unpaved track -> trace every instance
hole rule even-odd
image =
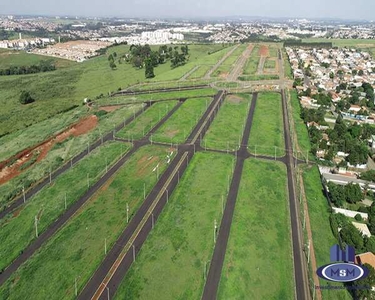
[[[196,66],[188,72],[182,77],[177,81],[184,81],[193,73],[200,67],[198,66]]]
[[[210,79],[212,74],[216,71],[225,60],[241,45],[238,44],[231,50],[227,53],[211,68],[205,75],[203,79]]]
[[[250,44],[245,50],[237,61],[234,67],[230,73],[227,78],[227,81],[237,81],[237,79],[242,73],[247,60],[250,56],[252,52],[253,48],[252,44],[251,46]]]

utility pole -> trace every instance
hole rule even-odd
[[[49,172],[50,171],[49,173],[50,185],[52,181],[51,170],[51,166],[50,168]]]
[[[222,215],[224,212],[224,197],[222,194]]]
[[[88,189],[90,185],[89,184],[89,174],[87,172],[87,183]]]
[[[276,161],[276,145],[275,148],[275,154],[274,158]]]
[[[106,286],[107,292],[107,300],[110,300],[110,293],[109,288],[110,287]]]
[[[127,218],[126,216],[127,220],[127,223],[129,223],[129,206],[127,202],[126,207]]]
[[[65,207],[65,211],[67,208],[67,194],[65,191],[65,197],[64,201]]]
[[[310,255],[310,239],[308,242],[308,263],[309,265]]]
[[[154,227],[154,214],[152,213],[151,215],[152,219],[151,217],[152,225],[152,230]]]
[[[105,160],[106,158],[106,173],[108,173],[108,160],[106,156]]]
[[[35,226],[35,230],[36,238],[38,238],[38,219],[36,215],[35,217],[35,221],[34,219]]]
[[[143,191],[144,199],[146,198],[146,193],[145,182],[144,185]]]
[[[134,244],[132,245],[133,251],[133,262],[135,262],[135,257],[136,259],[135,252],[135,245]]]
[[[77,283],[77,278],[75,278],[75,296],[78,296],[78,292]]]
[[[167,200],[167,204],[169,200],[169,193],[167,189],[166,190]]]
[[[25,203],[26,202],[25,191],[24,184],[22,188],[23,194],[23,202]]]
[[[89,154],[90,151],[89,146],[89,142],[87,142],[87,153]]]
[[[107,252],[107,241],[105,237],[104,243],[105,249],[106,250],[104,251],[106,256]]]
[[[216,237],[217,223],[215,218],[214,223],[214,247],[216,243]]]

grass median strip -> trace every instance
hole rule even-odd
[[[158,142],[173,143],[182,143],[186,140],[190,133],[201,117],[212,100],[212,98],[202,97],[203,98],[192,99],[185,101],[182,105],[171,117],[167,122],[163,124],[161,128],[153,134],[153,140]]]
[[[310,168],[306,167],[303,170],[303,179],[308,206],[308,210],[316,260],[317,266],[322,266],[330,262],[330,247],[338,243],[331,230],[329,219],[329,206],[326,198],[323,193],[319,171],[317,167]],[[334,300],[348,299],[346,300],[353,299],[346,290],[331,290],[323,289],[321,291],[323,300],[327,299]],[[320,279],[320,286],[327,286],[327,281]],[[330,282],[330,285],[342,287],[344,285]],[[311,272],[315,272],[317,270],[310,270]]]
[[[162,101],[164,102],[155,103],[149,108],[140,116],[135,120],[128,125],[126,127],[116,134],[116,137],[131,139],[140,139],[146,134],[166,115],[171,111],[178,102],[176,101]]]
[[[280,163],[251,159],[245,161],[244,168],[234,215],[219,287],[218,299],[293,299],[294,295],[293,288],[293,269],[290,230],[290,220],[288,207],[286,171],[286,167]]]
[[[144,200],[144,186],[149,193],[157,181],[157,165],[161,175],[167,166],[167,157],[172,149],[148,145],[139,149],[125,164],[81,210],[37,253],[26,262],[0,289],[0,299],[69,299],[74,298],[74,283],[77,278],[78,291],[83,287],[105,256],[105,240],[107,244],[107,250],[111,247],[126,226],[126,208],[128,203],[130,217],[135,213]]]
[[[213,252],[214,244],[213,235],[215,218],[219,227],[222,214],[222,198],[226,199],[228,184],[223,184],[231,175],[234,158],[228,155],[213,153],[199,152],[194,157],[176,189],[171,196],[167,205],[155,225],[154,229],[143,246],[135,262],[122,282],[116,294],[116,299],[197,299],[201,296],[205,281],[204,270],[208,271],[210,260]]]
[[[275,150],[276,152],[276,156],[281,156],[285,154],[285,149],[283,131],[283,124],[282,107],[281,96],[279,93],[265,92],[258,95],[249,142],[249,149],[253,154],[260,155],[275,156]]]
[[[65,206],[68,208],[71,204],[78,200],[88,189],[88,184],[92,185],[105,173],[107,164],[108,168],[130,148],[130,144],[123,144],[115,142],[110,142],[95,150],[88,156],[56,179],[52,184],[47,186],[32,198],[22,207],[5,218],[1,220],[0,239],[0,269],[4,269],[8,265],[35,239],[35,235],[34,218],[38,217],[38,234],[44,232],[48,226],[62,214],[65,210]]]
[[[248,94],[227,95],[219,111],[212,124],[208,130],[200,146],[214,149],[225,150],[229,149],[230,150],[238,149],[241,141],[244,128],[251,101],[252,95]]]

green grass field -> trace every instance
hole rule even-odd
[[[105,173],[107,164],[109,168],[115,161],[121,157],[121,150],[125,154],[130,147],[130,144],[113,142],[104,145],[94,151],[72,168],[57,178],[50,187],[49,185],[27,202],[27,204],[14,213],[9,214],[6,218],[0,221],[0,238],[2,242],[0,245],[0,269],[3,269],[25,249],[29,243],[35,239],[35,228],[33,224],[35,216],[39,217],[38,229],[41,234],[44,230],[65,211],[65,193],[67,208],[81,197],[88,189],[87,174],[89,175],[89,182],[91,186]]]
[[[123,129],[116,134],[117,137],[128,139],[140,139],[152,129],[163,117],[177,105],[178,101],[165,101],[159,102],[154,104],[149,108],[140,116],[136,120],[132,122]]]
[[[245,163],[233,220],[219,287],[218,299],[283,299],[288,300],[294,298],[294,285],[292,252],[290,238],[290,223],[286,174],[286,167],[280,163],[252,159],[244,161]]]
[[[326,198],[323,193],[319,172],[316,166],[310,169],[306,168],[303,169],[303,176],[305,191],[308,203],[309,216],[311,225],[312,235],[317,265],[318,267],[330,263],[330,247],[338,243],[332,233],[329,220],[329,206]],[[346,290],[322,290],[323,300],[337,300],[345,299],[350,300],[352,298]],[[324,280],[320,280],[320,285],[325,286],[328,282]],[[331,286],[336,283],[330,282]],[[310,270],[315,273],[316,270]]]
[[[204,137],[203,141],[201,142],[201,146],[213,149],[226,150],[228,149],[232,151],[239,148],[239,144],[242,139],[242,135],[250,105],[252,94],[237,94],[235,95],[228,95],[226,98],[213,122]]]
[[[301,118],[300,113],[301,115],[301,109],[299,101],[297,94],[295,90],[291,90],[293,91],[290,91],[290,98],[292,109],[292,114],[294,123],[294,127],[297,135],[298,143],[300,150],[304,156],[308,155],[311,149],[311,146],[307,128],[304,122]]]
[[[0,76],[0,104],[2,108],[0,114],[0,121],[2,125],[0,129],[0,136],[26,127],[46,119],[74,105],[80,105],[85,97],[93,98],[101,94],[105,95],[109,92],[145,81],[144,69],[135,69],[129,64],[116,62],[118,68],[114,71],[109,67],[107,55],[116,51],[119,57],[128,52],[130,46],[121,45],[111,48],[106,55],[94,58],[78,64],[52,72],[18,76]],[[172,80],[185,74],[198,60],[203,62],[211,55],[207,53],[222,49],[222,45],[190,45],[189,49],[190,55],[189,61],[185,66],[171,70],[169,61],[155,68],[156,77],[152,81]],[[36,100],[33,104],[21,105],[19,101],[20,91],[26,88]]]
[[[220,227],[222,204],[222,195],[226,200],[227,185],[223,184],[231,174],[234,158],[228,155],[200,152],[195,155],[161,215],[150,235],[143,246],[135,262],[123,280],[116,295],[116,299],[200,299],[205,281],[204,276],[205,264],[210,261],[213,251],[214,243],[213,239],[214,219]],[[205,270],[208,271],[209,264]]]
[[[239,76],[238,79],[242,81],[249,81],[266,80],[275,80],[279,79],[279,76],[277,75],[272,75],[267,74],[263,75],[255,75]]]
[[[154,93],[135,95],[131,95],[111,97],[106,97],[95,102],[100,105],[121,104],[125,104],[141,102],[147,101],[158,100],[166,100],[186,98],[196,97],[211,96],[217,94],[217,90],[210,88],[203,88],[205,89],[200,89],[181,91],[162,92],[158,93]]]
[[[332,42],[333,46],[340,47],[347,47],[360,48],[375,47],[375,40],[367,39],[335,39],[315,38],[308,38],[306,39],[302,39],[302,42],[309,43],[314,42],[318,43],[323,42]]]
[[[76,64],[75,62],[63,59],[53,57],[49,57],[28,53],[24,51],[20,51],[4,49],[0,49],[0,69],[6,69],[12,67],[26,66],[37,65],[42,61],[51,61],[55,64],[56,68],[61,68],[68,67],[72,66]]]
[[[147,193],[151,190],[157,180],[153,169],[159,162],[161,174],[166,167],[166,157],[170,150],[164,147],[150,146],[145,146],[135,153],[130,159],[102,189],[56,234],[38,252],[16,271],[6,283],[0,287],[0,299],[74,299],[74,284],[76,277],[79,291],[83,288],[104,257],[104,244],[106,238],[108,250],[110,249],[126,225],[126,206],[128,202],[131,216],[135,213],[143,201],[143,188],[145,182]]]
[[[276,148],[276,155],[281,156],[285,154],[285,148],[283,132],[283,125],[282,108],[281,95],[277,93],[267,92],[262,93],[259,93],[255,109],[252,127],[251,129],[249,143],[249,150],[254,154],[260,155],[275,156],[275,146]]]
[[[276,61],[274,60],[266,59],[264,67],[266,69],[275,69],[276,67]]]
[[[183,143],[187,138],[193,129],[196,124],[199,120],[212,100],[212,98],[202,97],[203,98],[192,99],[185,101],[179,109],[158,129],[152,137],[153,140],[158,142],[173,143]]]
[[[246,49],[248,45],[246,44],[242,45],[241,45],[224,61],[212,75],[212,77],[220,77],[228,75],[232,69],[235,63]]]
[[[256,72],[258,67],[260,58],[259,51],[260,47],[259,44],[254,45],[254,46],[250,56],[247,61],[244,67],[243,74],[246,75],[255,75]]]
[[[98,120],[97,126],[86,134],[75,137],[68,138],[61,143],[56,144],[48,153],[44,159],[36,163],[16,177],[5,183],[0,186],[0,205],[3,206],[13,199],[15,195],[21,191],[24,185],[26,189],[32,184],[47,176],[50,170],[54,171],[63,164],[66,163],[73,157],[87,148],[88,143],[91,144],[105,134],[113,130],[114,126],[118,125],[126,119],[132,116],[134,112],[139,111],[142,107],[141,103],[135,105],[127,106],[103,116]],[[67,123],[75,119],[75,117],[69,118],[69,116],[64,114],[64,118],[60,121],[57,115],[49,121],[50,126],[45,122],[31,126],[23,132],[18,132],[4,137],[0,140],[7,140],[6,144],[0,148],[11,152],[2,152],[3,157],[8,157],[16,152],[35,144],[43,140],[57,131],[60,131],[63,126],[67,126]]]

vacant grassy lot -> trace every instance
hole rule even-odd
[[[2,242],[0,245],[0,269],[4,268],[17,257],[20,252],[24,250],[31,241],[35,239],[35,228],[32,224],[36,215],[39,219],[38,228],[40,234],[55,220],[65,211],[65,194],[66,196],[66,206],[68,207],[75,202],[87,191],[88,187],[87,174],[89,178],[90,185],[94,184],[106,171],[106,166],[108,163],[108,169],[121,155],[121,150],[125,153],[130,147],[130,145],[114,142],[103,145],[94,151],[72,168],[57,178],[52,185],[48,186],[38,193],[16,212],[9,215],[0,221],[0,238]]]
[[[116,299],[200,299],[205,281],[204,276],[205,264],[210,261],[213,251],[214,243],[213,239],[214,219],[220,227],[222,198],[227,192],[227,177],[231,175],[231,170],[233,162],[233,157],[221,154],[206,153],[200,152],[195,155],[181,180],[179,185],[173,194],[156,224],[154,230],[144,244],[135,262],[124,279],[116,295]],[[210,265],[207,263],[207,272]]]
[[[49,57],[28,53],[25,51],[19,51],[7,49],[0,49],[0,69],[6,69],[12,67],[26,66],[37,65],[42,61],[50,61],[54,63],[57,68],[62,68],[72,66],[76,64],[75,62],[59,58]]]
[[[285,149],[283,131],[283,123],[282,110],[281,95],[277,93],[267,92],[259,93],[254,114],[253,122],[250,134],[249,145],[249,150],[255,154],[255,149],[257,154],[262,155],[275,156],[275,146],[276,148],[276,155],[281,156],[285,154]]]
[[[329,215],[329,206],[326,198],[323,193],[319,172],[316,166],[310,169],[307,168],[303,169],[303,176],[305,191],[308,203],[309,216],[311,225],[312,235],[317,265],[318,267],[330,263],[329,255],[330,247],[339,242],[334,237],[330,228]],[[322,295],[324,300],[328,299],[330,300],[353,299],[346,290],[322,290]],[[325,286],[328,282],[324,280],[320,280],[320,285]],[[330,285],[336,285],[336,284],[330,281]]]
[[[282,50],[282,55],[284,63],[284,72],[285,77],[289,79],[293,79],[293,75],[291,66],[289,62],[287,53],[286,52],[284,47]]]
[[[183,143],[187,138],[193,129],[196,124],[199,120],[212,100],[212,98],[204,97],[206,98],[202,98],[192,99],[185,101],[182,105],[167,121],[152,137],[154,141],[169,143]]]
[[[297,135],[298,143],[300,150],[304,156],[308,155],[311,149],[311,146],[308,133],[307,128],[304,122],[301,118],[301,109],[299,101],[297,94],[295,90],[291,90],[293,91],[290,91],[290,99],[292,108],[292,112],[293,120],[295,125],[294,127]]]
[[[48,175],[50,169],[53,171],[82,151],[87,149],[87,145],[92,143],[98,139],[103,135],[113,130],[114,126],[118,125],[126,119],[133,115],[133,113],[140,110],[142,106],[140,103],[135,105],[127,106],[113,112],[107,114],[99,118],[97,126],[86,134],[74,137],[72,136],[60,143],[55,144],[44,159],[36,163],[19,175],[6,183],[0,186],[0,204],[4,205],[13,199],[15,195],[21,191],[24,185],[26,189],[33,183]],[[14,154],[19,151],[36,143],[45,139],[40,139],[40,134],[42,138],[50,136],[62,127],[65,123],[74,119],[64,118],[65,122],[60,122],[57,116],[50,120],[51,127],[49,128],[47,123],[41,125],[37,124],[29,128],[23,132],[20,131],[8,136],[1,138],[7,141],[11,135],[14,139],[9,140],[4,144],[4,148],[12,152],[7,154]],[[5,152],[2,152],[5,158]]]
[[[292,251],[290,239],[290,223],[286,174],[286,167],[280,163],[251,159],[245,161],[245,163],[233,220],[219,287],[219,299],[283,299],[288,300],[294,298]]]
[[[227,59],[226,59],[212,75],[212,77],[225,77],[229,74],[235,63],[239,58],[248,46],[247,44],[239,46]]]
[[[140,116],[136,120],[132,122],[119,132],[116,135],[117,137],[131,139],[140,139],[152,129],[165,115],[177,105],[178,101],[162,101],[164,102],[155,103],[149,108]]]
[[[238,79],[242,81],[249,81],[266,80],[275,80],[279,79],[279,76],[277,75],[271,75],[265,74],[267,75],[253,75],[243,76],[239,76]]]
[[[264,67],[266,69],[275,69],[276,67],[276,61],[274,60],[266,59]]]
[[[170,149],[147,145],[134,154],[131,158],[105,186],[102,190],[97,193],[69,222],[69,223],[44,245],[41,250],[25,263],[0,289],[0,299],[74,299],[74,282],[77,277],[78,290],[80,291],[101,262],[105,255],[104,250],[105,238],[107,242],[107,249],[110,249],[126,225],[126,204],[129,204],[130,214],[134,214],[143,201],[143,187],[145,182],[148,193],[157,181],[153,168],[159,163],[161,173],[166,167],[166,157]]]
[[[228,149],[233,150],[239,148],[239,144],[242,139],[243,131],[248,113],[252,95],[246,94],[237,94],[235,95],[228,95],[226,98],[213,122],[204,137],[204,138],[200,146],[215,149],[226,150]]]
[[[109,66],[107,55],[116,51],[118,57],[128,53],[130,45],[122,45],[111,48],[105,55],[52,72],[18,76],[0,76],[0,104],[2,108],[0,114],[0,121],[2,125],[0,129],[0,136],[24,128],[53,116],[57,113],[65,110],[75,105],[81,105],[84,98],[88,97],[92,99],[101,94],[105,95],[109,92],[145,81],[145,69],[135,69],[129,64],[116,62],[117,68],[113,71]],[[180,78],[188,70],[192,68],[191,64],[198,60],[204,61],[209,55],[208,53],[222,48],[222,45],[189,45],[190,56],[189,61],[185,66],[171,70],[170,61],[155,68],[155,80],[170,80],[176,77]],[[20,92],[26,88],[37,101],[28,105],[20,105],[19,100]]]
[[[217,94],[217,90],[210,88],[203,88],[205,89],[200,89],[181,91],[164,92],[135,95],[131,95],[111,97],[104,98],[97,101],[97,103],[101,105],[116,104],[125,104],[141,102],[147,101],[158,100],[166,100],[196,97],[211,96]]]
[[[243,72],[244,75],[255,75],[256,72],[259,64],[260,56],[259,51],[260,47],[259,44],[256,44],[253,49],[252,52],[245,65]]]

